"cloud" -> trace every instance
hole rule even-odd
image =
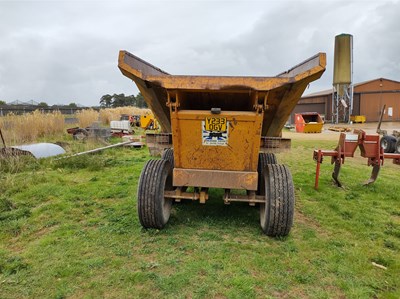
[[[132,82],[121,74],[117,67],[118,50],[124,49],[173,74],[224,75],[248,75],[269,76],[278,74],[318,52],[327,52],[328,67],[323,77],[311,85],[310,92],[331,87],[333,58],[334,36],[344,32],[354,35],[354,81],[358,82],[380,77],[399,80],[400,66],[397,52],[400,48],[399,23],[396,14],[400,10],[399,1],[187,1],[7,1],[0,3],[0,99],[8,101],[19,100],[45,101],[50,104],[75,102],[85,105],[96,105],[102,95],[109,93],[136,94],[138,91]]]

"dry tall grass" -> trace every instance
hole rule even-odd
[[[7,145],[13,145],[36,141],[38,138],[46,136],[53,136],[62,133],[64,129],[64,116],[58,111],[50,113],[44,113],[38,110],[22,115],[18,115],[10,114],[0,118],[0,127],[2,130]]]
[[[32,142],[36,142],[38,138],[46,136],[53,136],[57,134],[64,134],[65,124],[64,116],[58,111],[50,113],[44,113],[37,110],[35,112],[19,115],[10,114],[0,118],[0,127],[2,130],[7,145],[11,145],[22,144]],[[109,125],[111,120],[119,120],[121,114],[138,115],[143,115],[152,111],[149,109],[142,109],[134,107],[121,107],[119,108],[115,108],[103,109],[99,112],[92,109],[83,110],[76,113],[76,118],[78,119],[80,127],[84,128],[91,125],[95,122],[100,120],[105,125]]]
[[[99,112],[95,110],[91,109],[87,109],[79,111],[76,114],[76,118],[78,119],[79,125],[82,129],[83,128],[90,126],[93,123],[99,120]]]

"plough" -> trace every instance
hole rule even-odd
[[[393,159],[394,164],[400,165],[400,153],[384,153],[383,149],[380,146],[380,136],[375,134],[371,135],[366,134],[363,130],[354,130],[354,133],[341,133],[337,147],[333,150],[314,150],[313,154],[313,158],[317,163],[316,168],[315,189],[318,189],[320,168],[320,165],[323,161],[323,157],[327,156],[331,157],[331,164],[334,164],[334,170],[332,174],[332,177],[335,183],[338,187],[342,187],[342,184],[339,180],[339,175],[341,167],[347,157],[354,157],[355,150],[359,147],[361,152],[361,156],[368,159],[368,166],[372,166],[372,172],[370,178],[363,184],[366,185],[371,184],[375,182],[379,174],[380,168],[383,164],[385,159]]]

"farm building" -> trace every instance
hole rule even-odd
[[[378,122],[382,107],[386,104],[386,110],[382,121],[400,121],[400,82],[383,78],[376,79],[360,83],[354,85],[353,106],[353,115],[364,115],[367,122]],[[294,114],[304,112],[317,112],[325,117],[325,121],[330,122],[332,117],[332,89],[326,90],[307,95],[302,97],[297,105],[291,115],[290,122],[294,124]]]

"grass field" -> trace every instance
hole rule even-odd
[[[61,160],[17,161],[7,168],[4,163],[0,176],[0,298],[400,298],[400,201],[399,167],[386,162],[375,185],[361,186],[362,182],[369,177],[371,169],[362,158],[347,159],[341,174],[345,189],[336,188],[331,182],[330,175],[332,167],[328,161],[322,164],[319,191],[313,190],[315,167],[312,157],[312,150],[317,147],[331,149],[337,142],[337,135],[330,140],[317,140],[297,139],[295,134],[291,152],[277,155],[280,162],[289,165],[294,178],[296,193],[296,207],[294,227],[288,237],[277,239],[264,236],[259,226],[258,208],[242,204],[223,205],[221,190],[211,190],[210,200],[204,205],[194,202],[175,203],[169,225],[162,231],[141,229],[136,208],[136,194],[138,179],[144,163],[150,158],[146,149],[137,150],[122,148],[113,149],[94,155]],[[70,151],[82,150],[82,145],[75,144],[70,140]],[[385,266],[386,270],[374,266],[372,262]]]

